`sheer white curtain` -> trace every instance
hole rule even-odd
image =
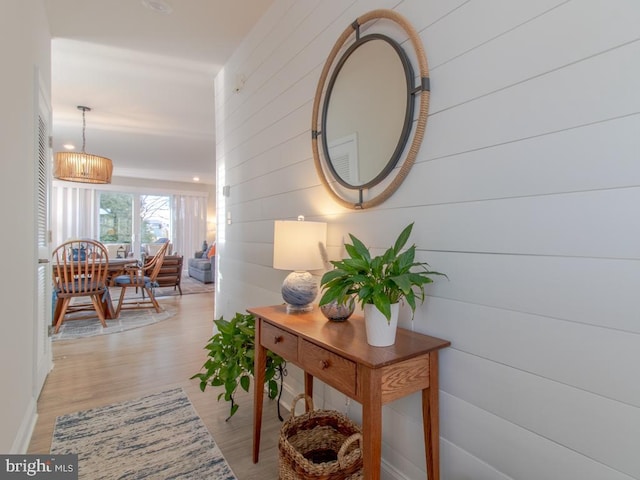
[[[97,239],[99,235],[98,229],[99,223],[97,216],[98,212],[96,204],[97,200],[95,189],[91,186],[69,184],[62,182],[53,182],[51,210],[52,224],[52,245],[56,246],[70,239],[79,238],[92,238]]]
[[[99,191],[93,186],[89,184],[72,184],[65,182],[53,181],[53,188],[51,209],[52,215],[52,241],[54,246],[73,238],[90,238],[99,239]],[[207,195],[193,195],[176,193],[172,196],[172,206],[173,232],[172,236],[173,250],[187,259],[193,257],[194,253],[200,249],[203,241],[206,237],[207,203]],[[120,191],[126,189],[118,189],[113,188],[109,190]]]
[[[207,200],[206,196],[184,195],[174,195],[172,199],[173,229],[173,238],[174,250],[185,257],[185,265],[188,259],[193,257],[195,252],[201,249],[201,245],[206,238]]]

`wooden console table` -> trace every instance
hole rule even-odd
[[[300,314],[287,314],[284,305],[248,309],[256,318],[256,341],[254,399],[253,462],[257,464],[259,456],[263,403],[266,351],[273,351],[304,370],[305,394],[313,396],[313,376],[362,404],[363,430],[363,479],[380,480],[382,425],[382,406],[397,399],[418,391],[422,391],[422,411],[428,480],[439,480],[438,350],[451,345],[448,341],[398,328],[395,345],[388,347],[373,347],[367,344],[362,316],[353,315],[347,322],[329,322],[315,306],[312,312]]]

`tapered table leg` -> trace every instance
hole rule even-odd
[[[304,383],[305,393],[309,398],[313,399],[313,377],[310,373],[304,372]],[[308,406],[306,402],[305,403],[305,412],[309,412]]]
[[[259,458],[260,441],[263,406],[263,402],[266,362],[266,349],[256,340],[255,350],[254,367],[254,397],[253,440],[253,463],[257,463]],[[260,339],[260,333],[262,321],[260,318],[256,318],[256,339]]]
[[[382,428],[382,398],[380,370],[374,370],[363,368],[362,370],[363,384],[363,395],[362,410],[363,418],[362,422],[363,440],[363,478],[370,480],[380,480]]]
[[[422,390],[422,409],[425,450],[427,469],[428,480],[440,480],[439,463],[439,418],[438,397],[439,393],[438,378],[438,351],[429,353],[430,384],[429,388]]]

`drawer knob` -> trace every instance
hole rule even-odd
[[[321,360],[320,363],[320,367],[323,371],[324,370],[330,367],[329,361],[325,360]]]
[[[283,341],[283,337],[279,335],[274,337],[274,343],[277,344]]]

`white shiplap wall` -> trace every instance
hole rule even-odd
[[[230,197],[218,196],[219,281],[216,303],[217,315],[229,316],[250,306],[281,302],[279,287],[286,273],[271,269],[273,221],[303,214],[309,219],[327,221],[329,254],[338,258],[346,234],[353,233],[375,249],[388,247],[405,224],[415,222],[413,238],[422,259],[451,278],[436,281],[413,323],[404,318],[403,326],[452,340],[452,347],[441,353],[441,407],[442,465],[443,479],[513,479],[626,480],[640,477],[640,315],[637,300],[640,283],[640,90],[640,3],[634,0],[498,0],[312,1],[278,0],[234,55],[216,81],[219,190],[229,184]],[[346,211],[331,201],[316,178],[310,148],[311,106],[320,69],[336,38],[353,19],[372,8],[392,8],[408,17],[421,35],[430,64],[432,91],[426,138],[410,176],[390,200],[374,210]],[[384,478],[424,479],[424,460],[418,395],[384,408]],[[318,388],[325,406],[340,409],[359,419],[358,405],[346,405],[341,394]],[[290,392],[301,388],[295,371],[287,381]],[[240,92],[232,92],[239,74],[247,79]],[[384,26],[384,31],[403,41],[402,34]]]

